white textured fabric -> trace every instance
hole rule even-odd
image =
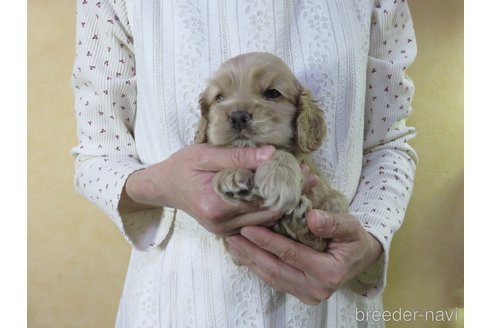
[[[105,1],[77,0],[77,55],[73,73],[79,145],[73,149],[76,160],[75,182],[77,190],[107,213],[133,247],[129,268],[117,318],[117,327],[378,327],[384,322],[357,321],[356,311],[381,310],[390,242],[395,231],[400,227],[412,190],[416,156],[407,142],[416,133],[404,123],[411,111],[413,84],[404,74],[416,55],[414,32],[406,0],[379,0],[276,1],[256,0],[234,1],[217,0],[199,1],[182,0],[168,1],[153,0]],[[292,296],[271,289],[245,268],[233,265],[220,240],[200,226],[187,214],[168,208],[121,214],[117,207],[124,182],[130,173],[165,159],[192,141],[199,117],[197,99],[207,80],[223,61],[238,54],[251,51],[264,51],[276,54],[288,64],[302,83],[310,89],[324,111],[328,124],[328,132],[322,148],[315,153],[315,160],[332,184],[351,200],[350,211],[383,244],[384,254],[378,262],[318,306],[305,305]]]

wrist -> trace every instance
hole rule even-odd
[[[129,175],[125,185],[125,189],[128,195],[133,201],[143,203],[148,203],[153,198],[150,196],[156,194],[156,188],[157,184],[154,180],[149,174],[149,168],[136,171]]]
[[[134,172],[129,175],[125,183],[120,201],[119,207],[131,210],[149,209],[161,205],[156,201],[158,183],[149,172],[149,168],[139,170]]]
[[[368,250],[369,248],[369,254],[370,264],[374,263],[379,259],[383,252],[383,247],[379,240],[374,236],[370,233],[366,231],[366,232],[368,239],[369,245]]]

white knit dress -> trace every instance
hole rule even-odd
[[[405,0],[328,0],[324,1],[250,0],[239,1],[213,0],[132,0],[77,0],[77,52],[73,75],[79,143],[73,150],[76,161],[75,183],[78,191],[106,212],[132,246],[132,253],[116,323],[116,327],[381,327],[385,322],[368,319],[367,311],[382,310],[381,294],[384,288],[389,249],[392,236],[401,225],[412,190],[416,156],[407,142],[416,133],[404,123],[411,111],[413,84],[404,74],[416,55],[416,46],[411,18]],[[170,208],[124,213],[118,211],[118,201],[125,181],[130,173],[165,159],[192,141],[199,117],[197,100],[208,79],[223,61],[238,54],[252,51],[273,52],[287,63],[301,82],[310,89],[324,111],[328,125],[328,133],[321,149],[313,157],[333,186],[345,194],[351,203],[350,211],[383,245],[384,255],[364,273],[338,290],[330,299],[315,306],[305,305],[292,296],[272,289],[245,268],[233,264],[220,239],[207,231],[186,213]]]

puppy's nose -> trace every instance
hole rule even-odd
[[[237,130],[241,130],[245,128],[247,124],[248,120],[249,122],[251,118],[251,114],[245,111],[236,111],[229,114],[232,127]]]

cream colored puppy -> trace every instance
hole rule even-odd
[[[209,143],[216,146],[233,147],[257,147],[263,145],[274,145],[278,150],[272,159],[261,164],[255,172],[245,169],[228,169],[218,172],[213,180],[215,191],[226,201],[236,205],[240,200],[253,201],[261,201],[263,206],[271,210],[285,212],[284,216],[273,226],[273,230],[321,251],[326,249],[326,241],[310,232],[305,217],[309,209],[313,208],[335,213],[347,211],[347,203],[343,195],[331,188],[326,180],[310,159],[309,154],[320,146],[327,130],[322,112],[314,103],[309,92],[301,85],[289,68],[280,58],[268,53],[248,53],[230,59],[222,64],[200,97],[201,117],[195,139],[197,143]],[[300,168],[301,163],[308,165],[312,173],[318,175],[320,182],[308,193],[302,196],[303,178]]]

